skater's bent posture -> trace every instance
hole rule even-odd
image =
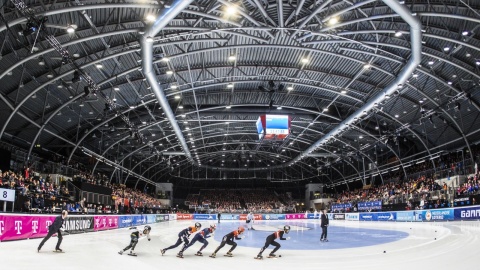
[[[276,247],[270,252],[270,253],[268,257],[273,257],[277,256],[274,253],[282,246],[277,242],[274,240],[278,238],[281,240],[288,240],[289,238],[290,237],[284,238],[284,234],[288,234],[290,230],[290,226],[286,225],[285,225],[283,229],[276,232],[268,236],[267,235],[266,241],[264,246],[260,251],[256,258],[254,259],[263,259],[262,255],[263,251],[269,247],[269,245],[272,245]]]
[[[123,252],[129,250],[127,249],[131,249],[129,255],[134,256],[136,256],[136,253],[134,251],[139,239],[142,235],[138,230],[137,227],[131,227],[130,230],[131,231],[130,236],[131,240],[129,245],[122,250],[118,252],[121,256],[123,253]],[[145,226],[143,231],[143,235],[146,235],[149,241],[151,240],[150,235],[151,227],[147,225],[148,226]]]
[[[241,238],[242,237],[238,237],[246,230],[242,227],[239,227],[238,229],[231,232],[223,237],[221,243],[210,257],[214,258],[216,257],[216,253],[227,244],[232,246],[225,256],[233,257],[232,251],[236,248],[237,245],[234,240],[240,240]]]

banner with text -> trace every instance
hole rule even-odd
[[[193,219],[193,215],[191,214],[184,214],[178,213],[177,215],[177,219],[180,220],[191,220]]]
[[[260,214],[254,214],[254,220],[262,220],[262,215]],[[246,220],[247,214],[240,214],[239,219],[242,220]]]
[[[416,217],[418,221],[439,221],[454,220],[454,213],[453,209],[435,209],[430,210],[425,210],[415,211],[417,215],[416,216],[418,217]]]
[[[474,207],[469,207],[457,209],[454,209],[454,214],[455,220],[476,220],[480,219],[480,207],[478,206]]]
[[[73,234],[74,233],[81,233],[94,231],[94,220],[93,216],[76,216],[70,215],[64,222],[62,228],[69,233]]]
[[[194,220],[217,220],[217,214],[194,214],[193,217]]]
[[[370,202],[359,202],[357,205],[357,207],[359,211],[372,210],[381,210],[382,208],[382,202],[380,201],[374,201]]]
[[[359,216],[359,220],[362,221],[395,221],[396,219],[396,213],[394,212],[383,212],[375,213],[371,212],[373,213],[360,213]]]
[[[226,213],[222,213],[220,219],[223,220],[238,220],[240,219],[240,215],[238,214],[232,214]]]
[[[346,213],[345,215],[345,219],[349,221],[359,221],[360,219],[359,213]]]
[[[265,220],[285,220],[285,215],[283,214],[264,214],[263,216],[262,214],[262,219]]]
[[[338,211],[352,208],[352,205],[350,203],[346,203],[344,204],[334,204],[331,206],[331,210],[334,211]]]
[[[333,213],[332,218],[335,220],[345,220],[345,214],[341,213]]]

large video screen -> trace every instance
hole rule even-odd
[[[289,116],[287,115],[266,115],[266,134],[289,134]]]
[[[258,136],[259,134],[259,139],[262,139],[264,135],[264,131],[261,119],[261,117],[259,117],[256,123],[257,130]]]

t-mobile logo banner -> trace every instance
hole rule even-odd
[[[14,227],[16,231],[16,234],[19,235],[21,234],[22,226],[22,221],[18,220],[15,220],[14,223],[15,223],[15,227]]]
[[[22,239],[44,237],[48,232],[48,225],[52,223],[56,216],[29,216],[13,215],[11,216],[0,216],[0,241],[13,240],[18,240]]]
[[[35,233],[36,234],[39,227],[38,224],[38,220],[33,220],[32,223],[32,233]]]
[[[97,231],[113,229],[118,228],[118,216],[95,216],[94,219],[95,227],[94,225],[94,230]]]

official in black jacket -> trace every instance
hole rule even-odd
[[[64,222],[68,215],[68,211],[64,210],[61,215],[56,217],[53,223],[49,226],[49,230],[47,235],[42,241],[38,247],[37,251],[40,252],[41,249],[45,243],[52,235],[56,233],[58,237],[57,245],[56,246],[55,251],[58,252],[62,252],[61,248],[60,250],[60,246],[61,244],[63,239],[61,230],[60,230],[63,225]]]
[[[327,229],[329,225],[329,220],[327,214],[327,210],[323,210],[321,217],[321,224],[322,232],[321,236],[320,241],[327,242],[328,242],[327,237]]]

